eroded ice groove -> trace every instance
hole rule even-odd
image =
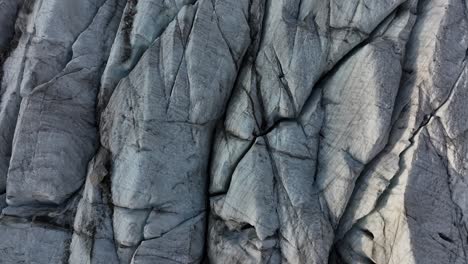
[[[9,50],[10,43],[13,37],[14,33],[14,26],[19,9],[23,0],[2,0],[0,3],[0,52],[0,56],[2,63],[6,52]]]
[[[115,250],[116,246],[114,242],[114,234],[112,226],[112,209],[110,191],[108,184],[108,170],[109,166],[108,153],[104,149],[100,149],[89,165],[86,181],[82,196],[78,206],[73,227],[73,235],[69,251],[70,255],[68,261],[69,264],[90,263],[119,263],[119,259]]]
[[[184,5],[190,4],[195,2],[195,0],[132,0],[127,2],[123,17],[120,24],[119,30],[113,45],[106,68],[103,74],[101,86],[99,94],[98,110],[103,110],[107,104],[118,82],[130,72],[137,63],[142,55],[155,39],[162,33]]]
[[[318,263],[466,263],[468,259],[468,188],[467,169],[468,145],[466,118],[468,114],[468,12],[465,0],[97,0],[0,0],[0,209],[0,263],[64,263],[81,264],[104,263],[134,264],[157,263]]]

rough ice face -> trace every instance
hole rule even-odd
[[[466,59],[468,47],[468,10],[464,0],[161,0],[0,0],[0,210],[0,263],[114,263],[131,264],[162,263],[416,263],[466,263],[468,259],[468,185],[467,162],[468,70]]]

